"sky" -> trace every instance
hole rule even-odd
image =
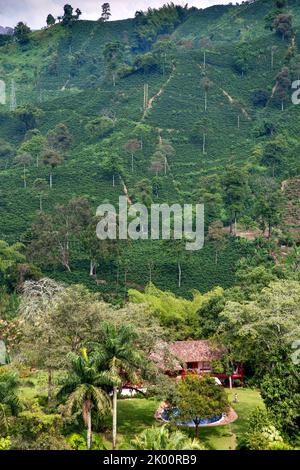
[[[45,26],[45,20],[49,12],[56,17],[62,13],[64,4],[69,3],[74,7],[74,11],[78,7],[82,12],[81,19],[97,20],[101,14],[101,6],[105,0],[10,0],[0,0],[0,25],[14,27],[18,21],[22,21],[26,23],[33,29],[38,29]],[[108,0],[111,6],[112,20],[123,19],[133,17],[137,10],[145,10],[149,7],[158,7],[169,1],[167,0],[137,0],[133,1],[125,0]],[[191,6],[195,6],[198,8],[205,8],[212,5],[231,3],[227,0],[174,0],[174,3],[183,5],[187,3]]]

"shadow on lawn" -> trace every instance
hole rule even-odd
[[[149,427],[157,423],[154,417],[155,412],[159,405],[159,401],[150,399],[127,399],[118,401],[118,432],[128,439],[130,439],[141,432],[147,427]]]

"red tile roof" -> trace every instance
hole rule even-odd
[[[155,351],[151,354],[150,358],[156,363],[159,368],[166,370],[178,370],[182,369],[181,364],[191,362],[209,362],[213,360],[220,359],[224,353],[224,349],[215,347],[208,340],[200,340],[196,341],[179,341],[172,343],[162,343],[157,346]]]
[[[213,347],[209,341],[205,340],[199,340],[197,341],[178,341],[169,345],[169,349],[171,354],[181,361],[186,363],[189,362],[199,362],[203,361],[207,362],[213,360],[219,359],[222,355],[223,351],[219,348]]]

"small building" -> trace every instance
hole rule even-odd
[[[207,340],[199,340],[197,341],[179,341],[169,344],[169,351],[180,363],[180,370],[189,371],[196,371],[200,373],[208,372],[212,372],[213,361],[221,360],[224,353],[220,348],[213,348]]]
[[[215,362],[221,362],[226,352],[226,349],[215,346],[208,340],[192,340],[190,341],[177,341],[173,343],[165,343],[160,345],[157,349],[155,353],[151,355],[151,359],[157,364],[160,369],[163,369],[166,374],[172,376],[184,376],[187,372],[191,372],[201,374],[212,374],[220,380],[225,385],[232,386],[233,381],[237,379],[243,384],[244,378],[243,369],[241,365],[236,365],[232,375],[214,371]]]

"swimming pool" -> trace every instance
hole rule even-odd
[[[184,421],[180,420],[180,410],[177,408],[172,409],[166,408],[160,413],[160,419],[166,423],[171,421],[175,423],[176,425],[190,427],[195,427],[196,418],[198,422],[198,426],[205,426],[217,424],[221,422],[224,418],[224,415],[215,415],[210,418],[205,418],[203,419],[195,417],[195,422],[194,420]]]

